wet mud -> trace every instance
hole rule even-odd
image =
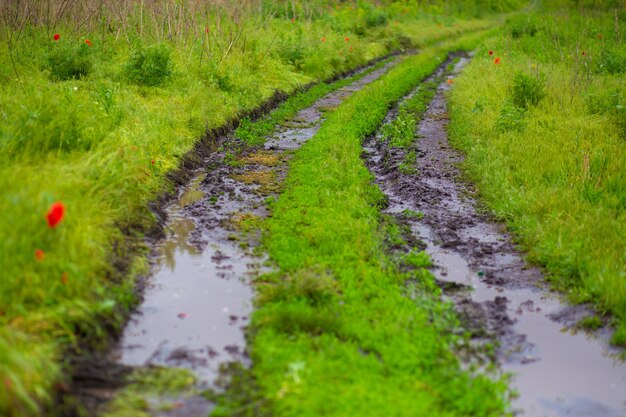
[[[234,362],[249,365],[246,343],[246,331],[253,308],[253,280],[268,269],[265,256],[259,251],[259,221],[268,215],[266,200],[279,193],[287,170],[287,162],[295,150],[318,131],[325,112],[382,75],[396,63],[396,59],[347,86],[329,94],[295,115],[286,125],[266,140],[265,147],[254,149],[247,147],[232,136],[226,136],[214,144],[214,151],[203,156],[200,169],[195,170],[188,185],[180,188],[176,199],[158,210],[163,218],[163,238],[155,241],[151,258],[152,272],[143,289],[143,300],[131,317],[118,343],[108,356],[107,360],[124,370],[151,367],[189,368],[196,376],[198,389],[217,389],[220,372]],[[214,405],[200,394],[186,398],[175,398],[176,407],[157,414],[167,416],[206,416]],[[91,394],[103,396],[101,403],[112,397],[111,389],[101,391],[96,387]]]
[[[593,313],[585,306],[569,306],[556,294],[548,290],[541,271],[525,262],[523,256],[503,227],[478,210],[473,187],[461,180],[459,166],[464,158],[448,144],[446,129],[448,118],[444,95],[451,85],[443,81],[418,128],[415,149],[417,157],[416,175],[402,173],[398,168],[409,150],[389,147],[380,133],[364,145],[364,157],[380,188],[388,197],[389,205],[384,211],[409,225],[415,237],[422,241],[434,264],[433,272],[447,300],[453,302],[462,322],[473,334],[477,348],[495,342],[497,349],[495,360],[502,372],[513,374],[509,385],[519,395],[512,400],[512,410],[516,415],[530,417],[622,417],[626,416],[626,364],[618,359],[618,352],[607,344],[607,328],[593,334],[574,331],[575,323]],[[423,213],[423,217],[405,216],[406,210]],[[396,110],[392,108],[386,119],[387,124],[395,118]],[[460,70],[468,59],[461,59],[456,70]]]

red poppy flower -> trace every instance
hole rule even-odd
[[[155,160],[153,158],[151,161],[152,166],[153,165],[155,164]]]
[[[85,42],[88,46],[92,47],[92,42],[90,40],[86,39],[85,38]]]
[[[350,41],[349,40],[349,38],[347,37],[343,40],[346,42]]]
[[[56,35],[55,33],[53,37],[54,41],[58,41],[60,39],[60,35],[57,33]]]
[[[65,207],[64,207],[63,203],[59,202],[54,202],[50,207],[47,214],[47,219],[48,225],[51,229],[56,226],[60,223],[64,216]]]
[[[324,38],[323,36],[321,39],[321,42],[325,42],[326,40],[325,36]]]
[[[36,260],[39,261],[43,261],[45,257],[45,252],[42,250],[40,249],[36,249],[34,255]]]
[[[295,23],[295,20],[297,19],[293,18],[291,19],[291,23]]]
[[[68,276],[67,272],[63,272],[61,276],[61,281],[63,285],[67,285],[68,281]]]
[[[494,52],[491,50],[490,49],[488,53],[491,57],[492,56]]]
[[[498,65],[499,63],[500,65],[500,58],[498,57],[494,59],[494,64]]]
[[[209,27],[207,27],[209,26],[205,27],[205,33],[208,34],[209,32]]]
[[[452,85],[454,82],[454,80],[452,79],[447,79],[446,81],[448,85]]]

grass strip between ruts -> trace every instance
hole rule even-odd
[[[505,408],[505,385],[463,370],[450,348],[455,338],[449,330],[457,324],[448,306],[440,302],[430,274],[423,271],[417,276],[400,273],[383,250],[384,233],[379,208],[384,198],[361,159],[361,141],[379,127],[389,108],[438,67],[449,51],[473,48],[485,33],[472,35],[429,49],[400,63],[386,75],[347,100],[330,114],[318,133],[304,145],[291,162],[284,193],[272,205],[272,216],[266,221],[267,233],[265,244],[279,271],[258,284],[257,309],[253,315],[251,341],[252,372],[258,385],[258,402],[251,406],[239,396],[227,397],[213,415],[261,414],[280,416],[370,416],[374,415],[441,416],[502,415]],[[419,291],[408,297],[405,281],[417,278]]]

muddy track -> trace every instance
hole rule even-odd
[[[97,376],[93,375],[81,393],[95,410],[114,396],[121,377],[131,369],[158,366],[190,369],[196,375],[199,389],[212,388],[220,374],[220,369],[234,362],[250,364],[246,348],[246,329],[252,309],[253,292],[251,283],[256,276],[267,270],[264,256],[258,253],[258,221],[268,215],[266,199],[278,194],[286,174],[287,162],[295,150],[316,133],[322,123],[324,112],[338,105],[348,97],[385,73],[396,63],[396,59],[350,84],[324,97],[311,106],[300,111],[260,149],[250,149],[231,136],[224,137],[212,152],[204,156],[201,169],[196,169],[188,186],[181,187],[177,198],[160,210],[165,221],[163,228],[165,238],[154,241],[151,259],[152,273],[143,290],[143,301],[129,321],[118,344],[109,354],[105,363],[113,364],[114,376],[104,378],[102,386],[98,386]],[[158,413],[169,416],[206,415],[213,407],[211,402],[199,395],[188,398],[167,398],[155,403],[156,408],[173,401],[177,406],[169,412]],[[95,368],[94,373],[104,370]]]
[[[448,121],[444,93],[450,86],[443,81],[418,128],[415,150],[418,157],[416,175],[402,173],[399,169],[407,150],[391,147],[380,134],[366,142],[364,157],[380,188],[389,197],[389,205],[384,211],[410,227],[415,237],[423,242],[435,265],[433,272],[447,299],[453,302],[466,328],[472,331],[478,351],[493,341],[498,346],[495,359],[501,370],[513,374],[510,385],[520,396],[511,403],[514,413],[530,417],[584,416],[593,417],[626,417],[626,365],[615,357],[617,352],[608,347],[602,331],[593,336],[571,332],[572,325],[591,312],[580,306],[574,307],[565,305],[557,295],[548,291],[540,270],[527,264],[502,225],[496,223],[476,209],[475,190],[468,184],[460,180],[459,164],[464,158],[448,144],[446,129]],[[405,216],[406,210],[423,213],[423,219]],[[396,109],[391,109],[385,123],[391,122],[396,116]],[[459,70],[468,60],[464,59],[458,65]]]

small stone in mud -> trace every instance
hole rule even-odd
[[[180,313],[176,316],[180,319],[184,319],[188,316],[187,313]]]
[[[222,261],[223,260],[231,258],[219,251],[216,251],[215,256],[214,254],[211,258],[213,261],[218,263]]]
[[[225,351],[232,355],[235,355],[239,354],[240,348],[239,346],[235,345],[228,345],[224,347],[224,349]]]

